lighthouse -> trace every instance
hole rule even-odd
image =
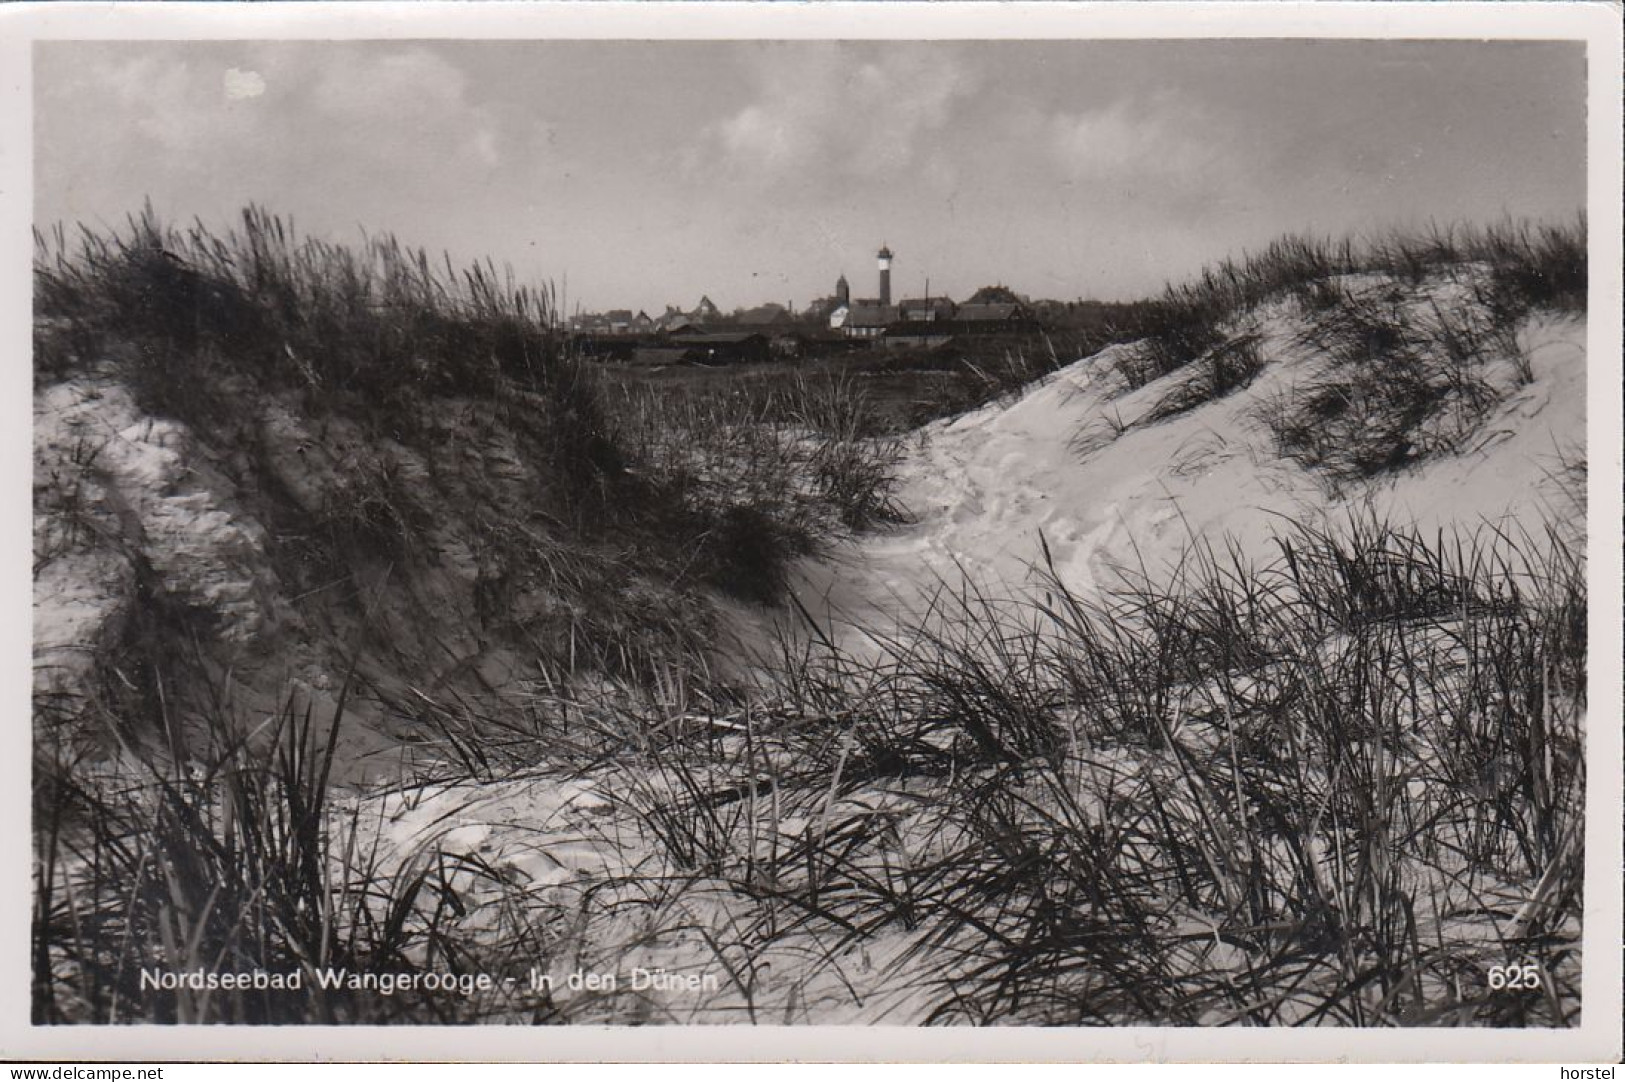
[[[883,245],[877,254],[877,259],[879,271],[879,302],[881,307],[889,307],[891,303],[890,276],[890,268],[893,255],[888,246]]]

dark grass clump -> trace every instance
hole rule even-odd
[[[1229,325],[1237,316],[1277,298],[1292,298],[1308,313],[1334,308],[1342,298],[1336,278],[1379,271],[1419,286],[1428,276],[1475,263],[1488,269],[1488,285],[1481,298],[1504,330],[1534,311],[1576,312],[1584,310],[1587,278],[1586,220],[1582,213],[1572,222],[1557,224],[1504,223],[1485,227],[1441,227],[1366,241],[1287,236],[1261,251],[1206,267],[1196,280],[1166,287],[1162,296],[1139,312],[1136,327],[1144,341],[1142,350],[1124,359],[1122,373],[1132,389],[1187,366],[1230,340],[1235,329]]]
[[[587,496],[596,477],[623,469],[591,381],[553,332],[553,298],[478,263],[460,271],[390,237],[368,238],[360,250],[297,235],[291,223],[257,206],[244,209],[239,225],[218,236],[199,223],[183,230],[162,224],[149,206],[119,234],[82,230],[75,239],[60,228],[36,235],[35,308],[45,331],[36,343],[36,366],[42,375],[67,375],[113,358],[149,413],[175,418],[209,435],[240,421],[234,398],[243,394],[298,390],[307,412],[355,417],[370,430],[401,437],[418,429],[428,403],[453,395],[499,401],[530,416],[559,477]]]
[[[1139,345],[1116,353],[1114,367],[1129,391],[1180,372],[1179,378],[1141,420],[1150,424],[1182,414],[1248,385],[1266,365],[1259,351],[1258,318],[1271,304],[1289,304],[1307,326],[1294,345],[1323,360],[1324,369],[1311,383],[1275,396],[1259,414],[1282,455],[1315,469],[1335,492],[1348,484],[1407,467],[1430,456],[1457,451],[1507,392],[1533,379],[1530,363],[1519,346],[1519,329],[1533,313],[1583,314],[1586,294],[1586,223],[1582,214],[1572,223],[1442,228],[1362,242],[1286,238],[1255,254],[1207,268],[1194,282],[1168,286],[1161,298],[1139,311]]]
[[[1144,347],[1122,372],[1131,387],[1139,387],[1185,366],[1227,342],[1226,323],[1237,315],[1278,296],[1307,289],[1310,283],[1353,272],[1359,266],[1353,242],[1291,236],[1276,240],[1260,253],[1246,255],[1239,261],[1227,259],[1204,269],[1198,279],[1177,285],[1169,283],[1161,297],[1145,306],[1137,326],[1144,339]]]
[[[1306,386],[1292,389],[1265,406],[1264,421],[1282,455],[1321,471],[1334,486],[1402,468],[1428,457],[1457,450],[1508,390],[1534,378],[1516,337],[1516,330],[1474,299],[1421,301],[1402,293],[1366,289],[1345,291],[1340,300],[1310,315],[1301,342],[1325,361],[1322,372]]]
[[[1066,633],[1051,658],[1079,703],[1080,743],[1093,732],[1149,749],[1129,771],[1095,751],[1063,770],[1035,771],[1018,796],[996,775],[966,821],[979,859],[952,895],[944,929],[971,942],[976,994],[957,983],[945,1014],[984,1021],[1014,1013],[1032,1020],[1388,1024],[1453,1017],[1497,1024],[1562,1024],[1573,1017],[1581,813],[1584,640],[1573,635],[1572,611],[1584,589],[1573,555],[1552,539],[1424,538],[1370,523],[1346,535],[1306,531],[1283,540],[1281,562],[1261,572],[1199,552],[1169,589],[1137,588],[1106,607],[1078,603],[1057,586]],[[1481,974],[1509,954],[1538,961],[1549,976],[1549,995],[1511,1005],[1489,992]],[[1000,921],[972,921],[991,850],[1010,884]],[[1492,920],[1455,923],[1480,900],[1516,883]]]
[[[904,450],[902,438],[890,433],[874,402],[855,379],[798,379],[733,387],[725,383],[623,384],[614,400],[617,439],[676,496],[691,522],[702,525],[693,535],[695,550],[715,568],[711,582],[738,596],[757,601],[777,599],[792,560],[826,550],[837,537],[905,521],[906,513],[895,497],[895,470]]]
[[[430,851],[401,867],[384,867],[366,822],[334,805],[330,780],[349,687],[345,687],[330,718],[291,698],[274,718],[252,727],[222,712],[206,730],[172,723],[159,743],[125,741],[128,770],[117,779],[87,777],[82,763],[47,752],[39,758],[32,951],[34,1023],[330,1024],[476,1021],[504,1008],[497,993],[445,994],[440,984],[545,955],[545,924],[533,919],[486,928],[477,939],[456,925],[471,893],[505,888],[498,870]],[[441,982],[384,994],[347,987],[347,973]],[[297,986],[224,989],[208,987],[208,975],[258,972]]]
[[[1394,235],[1372,244],[1369,259],[1370,269],[1383,270],[1416,285],[1440,268],[1456,264],[1477,264],[1489,270],[1488,288],[1479,291],[1479,299],[1495,312],[1498,323],[1512,323],[1534,311],[1577,313],[1585,311],[1588,282],[1587,218],[1582,210],[1572,221],[1557,223],[1504,222],[1490,227],[1435,227],[1417,236]]]
[[[616,519],[614,493],[626,475],[626,457],[613,443],[597,387],[552,331],[552,296],[501,277],[488,264],[457,270],[389,237],[370,238],[358,249],[298,236],[290,223],[258,207],[246,208],[238,225],[217,236],[199,222],[184,230],[163,225],[149,207],[120,233],[37,234],[35,261],[36,369],[43,380],[90,374],[112,376],[130,387],[144,412],[181,421],[226,460],[258,464],[249,486],[269,496],[261,511],[279,535],[315,543],[306,563],[317,576],[358,559],[394,559],[422,549],[434,502],[421,479],[402,476],[402,459],[444,446],[443,416],[474,402],[512,431],[554,517],[590,532]],[[279,472],[267,459],[293,452],[267,443],[258,409],[267,402],[281,402],[316,433],[340,426],[360,448],[346,459],[342,476],[315,502],[279,491]]]
[[[1144,418],[1144,423],[1154,423],[1181,415],[1208,402],[1215,401],[1247,386],[1264,370],[1265,362],[1257,335],[1241,335],[1209,350],[1191,366],[1195,371],[1162,397]]]

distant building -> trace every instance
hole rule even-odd
[[[828,296],[814,299],[808,302],[796,316],[797,322],[818,322],[827,323],[828,319],[837,308],[845,307],[848,302],[836,296]]]
[[[793,318],[787,306],[769,303],[737,313],[737,323],[742,327],[771,329],[789,324]]]
[[[1027,300],[1009,288],[1001,284],[981,287],[964,303],[968,304],[1007,303],[1025,304]]]
[[[833,295],[810,303],[807,307],[808,314],[823,319],[831,330],[842,330],[851,306],[850,287],[843,273],[837,280]]]
[[[718,364],[763,361],[769,359],[770,345],[767,335],[752,331],[687,331],[673,334],[668,338],[672,346],[686,349],[695,363]]]
[[[974,303],[959,306],[954,318],[957,323],[973,328],[984,328],[996,334],[1015,325],[1033,323],[1032,315],[1027,306],[1018,302]]]
[[[929,322],[955,319],[956,305],[947,298],[926,298],[924,299],[905,299],[897,305],[900,321]]]
[[[928,320],[921,319],[898,321],[886,327],[882,333],[887,346],[936,346],[951,338],[1034,333],[1042,328],[1023,304],[1012,303],[957,305],[952,318]]]
[[[847,310],[841,328],[848,337],[877,338],[892,324],[899,322],[900,316],[898,308],[871,303],[865,304],[861,301]]]
[[[685,311],[668,303],[661,317],[650,320],[650,331],[672,333],[686,326],[700,327],[718,321],[721,317],[721,312],[708,296],[702,296],[693,309]]]
[[[630,363],[643,367],[663,367],[696,363],[703,358],[703,354],[694,347],[669,346],[665,347],[639,347],[635,351]]]
[[[570,319],[569,328],[578,333],[599,336],[609,335],[620,336],[654,333],[657,324],[645,313],[640,311],[635,315],[629,310],[611,310],[604,313],[579,313]]]

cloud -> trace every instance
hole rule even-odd
[[[861,101],[872,103],[873,114],[863,128],[865,135],[858,148],[860,167],[874,172],[910,166],[929,143],[948,134],[959,103],[975,94],[980,82],[976,68],[939,55],[911,52],[887,56],[879,63],[864,65],[855,81]]]
[[[266,87],[263,77],[256,71],[244,71],[234,67],[226,70],[223,77],[223,88],[226,98],[234,100],[257,98],[264,94]]]
[[[760,105],[752,105],[745,108],[723,123],[719,130],[721,140],[731,158],[738,162],[774,170],[795,164],[813,150],[815,141],[811,136],[817,125],[817,116],[797,117],[794,110],[771,109]]]
[[[313,185],[324,174],[331,182],[421,177],[432,183],[476,182],[502,163],[508,141],[502,120],[485,104],[471,100],[469,82],[461,70],[423,47],[201,43],[103,47],[80,57],[84,76],[56,84],[44,115],[65,126],[89,129],[90,140],[128,160],[162,156],[167,173],[207,176],[264,194],[271,179],[295,171]]]
[[[71,50],[67,44],[40,48],[39,151],[47,155],[65,146],[81,143],[94,145],[104,152],[134,142],[171,154],[186,150],[206,118],[217,112],[225,97],[220,70],[205,85],[185,60],[141,51],[128,53],[104,42]],[[70,131],[80,138],[68,138]]]
[[[1193,180],[1201,174],[1228,168],[1227,154],[1206,133],[1215,125],[1200,107],[1167,93],[1143,100],[1122,99],[1093,110],[1057,113],[1048,122],[1047,141],[1052,159],[1070,179],[1106,181],[1124,178]]]
[[[866,50],[871,57],[854,61],[858,48],[848,44],[786,51],[769,46],[751,67],[749,102],[711,127],[709,134],[732,168],[748,176],[780,176],[814,167],[826,175],[868,177],[893,175],[914,166],[952,126],[960,103],[972,97],[981,83],[980,69],[967,58],[949,55],[940,47],[929,50],[897,44]]]
[[[357,225],[457,252],[488,205],[511,199],[528,170],[530,111],[491,100],[457,53],[411,43],[120,43],[69,44],[39,53],[46,67],[36,99],[35,212],[41,222],[117,222],[148,199],[165,218],[184,222],[196,216],[216,227],[231,222],[243,206],[254,202],[295,217],[302,234],[352,239]]]
[[[415,48],[408,51],[382,54],[369,52],[345,58],[345,62],[325,64],[311,91],[312,104],[326,115],[350,119],[411,118],[416,122],[434,124],[460,116],[467,107],[467,79],[459,69],[424,49]]]
[[[310,104],[326,121],[367,133],[368,145],[382,155],[420,154],[427,149],[456,161],[473,161],[492,168],[502,159],[503,137],[492,111],[469,100],[467,75],[444,59],[421,47],[394,53],[361,52],[342,63],[325,64],[310,93]]]

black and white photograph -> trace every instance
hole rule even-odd
[[[1381,1055],[1383,1033],[1471,1031],[1405,1045],[1409,1058],[1498,1056],[1499,1041],[1619,1051],[1619,646],[1620,595],[1618,141],[1597,144],[1596,80],[1619,77],[1607,4],[1551,4],[1551,30],[1487,34],[1474,5],[1440,4],[1426,34],[1338,21],[1323,35],[1252,20],[1094,34],[1086,17],[1030,36],[983,5],[969,35],[901,20],[877,38],[818,3],[784,34],[766,13],[734,34],[660,4],[667,22],[572,35],[535,20],[501,36],[376,23],[214,21],[189,35],[131,17],[108,35],[40,25],[27,47],[28,200],[5,194],[30,263],[5,311],[15,362],[16,501],[33,589],[9,607],[31,654],[15,668],[9,879],[28,878],[8,1031],[118,1043],[240,1029],[277,1059],[350,1027],[467,1027],[463,1057],[500,1029],[583,1026],[613,1058],[621,1034],[668,1028],[703,1044],[749,1028],[822,1033],[811,1057],[843,1058],[843,1033],[1061,1032],[1072,1059],[1125,1032],[1182,1035],[1187,1057],[1294,1030],[1298,1057]]]

